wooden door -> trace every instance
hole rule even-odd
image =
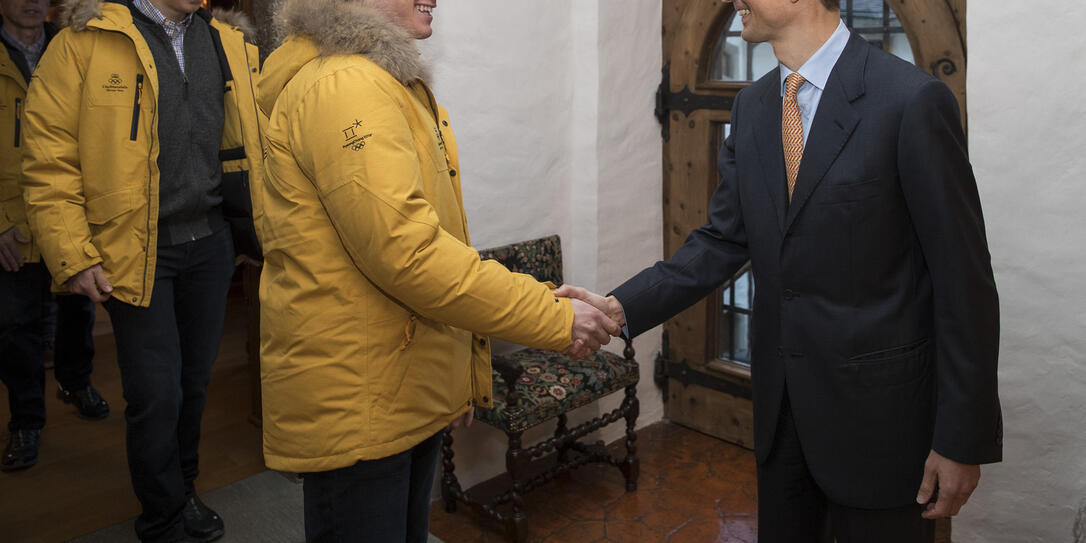
[[[720,0],[663,0],[663,75],[657,98],[657,115],[661,122],[664,139],[663,184],[665,257],[678,250],[689,232],[707,222],[707,203],[718,182],[714,159],[727,131],[734,95],[777,65],[769,44],[748,45],[737,36],[742,24],[733,21],[734,7]],[[749,355],[750,300],[756,287],[742,270],[724,288],[665,323],[664,351],[657,365],[657,376],[666,386],[665,416],[670,420],[752,449],[753,439]],[[945,81],[965,108],[966,51],[964,37],[964,0],[841,0],[842,17],[849,26],[873,43],[914,63]]]

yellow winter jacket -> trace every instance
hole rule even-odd
[[[439,107],[422,79],[415,42],[372,10],[334,0],[286,0],[281,16],[291,36],[267,59],[257,94],[261,109],[269,115],[262,237],[265,259],[260,288],[264,455],[269,468],[298,472],[325,471],[399,453],[433,435],[473,405],[491,406],[490,335],[540,348],[563,349],[570,345],[573,312],[568,300],[556,300],[549,287],[491,261],[482,262],[470,246],[462,203],[456,145],[445,110]]]
[[[31,243],[19,246],[26,262],[36,262],[40,260],[39,253],[29,229],[26,218],[25,203],[19,183],[21,175],[23,141],[21,136],[23,124],[22,114],[25,109],[27,89],[27,80],[10,56],[6,48],[0,45],[0,234],[16,226],[24,237],[31,239]],[[47,33],[52,34],[52,27],[47,27]]]
[[[23,182],[30,225],[58,291],[73,275],[100,263],[114,288],[113,297],[130,304],[145,307],[150,303],[156,267],[159,193],[157,114],[158,77],[151,51],[134,23],[128,3],[120,0],[66,0],[62,20],[66,27],[52,40],[32,78],[27,99],[24,128]],[[247,170],[255,180],[263,177],[259,113],[255,104],[253,82],[260,64],[256,47],[246,43],[241,31],[201,10],[196,14],[210,23],[213,39],[220,41],[228,68],[222,148],[224,201],[231,186],[245,186]],[[253,201],[254,214],[259,216],[259,201]]]

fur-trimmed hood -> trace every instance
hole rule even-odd
[[[70,27],[75,31],[84,31],[91,20],[102,18],[102,6],[108,2],[104,0],[63,0],[59,11],[57,24],[61,27]],[[211,17],[228,25],[237,27],[245,36],[247,40],[251,41],[255,35],[253,26],[245,13],[233,10],[214,9],[211,13]]]
[[[418,78],[426,78],[426,67],[422,61],[414,39],[375,9],[365,7],[358,0],[283,0],[276,15],[277,33],[282,36],[296,35],[303,36],[313,41],[322,57],[347,54],[362,54],[389,73],[404,85]]]
[[[58,19],[57,24],[62,27],[69,27],[76,31],[80,31],[85,30],[88,23],[93,19],[102,18],[102,6],[103,2],[100,0],[64,0],[61,5],[58,15]]]

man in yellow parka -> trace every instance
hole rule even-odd
[[[201,9],[201,0],[65,0],[60,18],[67,27],[54,38],[31,82],[27,98],[23,181],[30,225],[57,287],[102,301],[109,312],[117,344],[126,408],[128,458],[133,487],[143,509],[134,526],[142,541],[213,540],[224,534],[223,520],[195,496],[200,428],[212,362],[216,358],[224,319],[226,295],[235,266],[235,252],[258,253],[249,215],[248,176],[263,177],[259,114],[254,101],[253,79],[259,67],[258,53],[238,28]]]
[[[37,463],[41,431],[45,423],[45,335],[52,332],[46,330],[50,277],[27,225],[24,198],[19,184],[22,160],[22,118],[29,81],[56,30],[52,24],[45,22],[49,0],[0,0],[0,132],[0,379],[6,387],[11,416],[8,426],[10,437],[0,460],[0,470],[7,471],[29,468]],[[91,421],[108,417],[110,407],[91,383],[94,351],[93,334],[95,306],[86,296],[66,295],[57,298],[54,374],[59,386],[58,395],[65,402],[74,404],[80,417]]]
[[[469,244],[455,141],[446,111],[438,106],[426,83],[414,40],[430,36],[433,0],[286,0],[277,17],[290,36],[266,61],[257,96],[262,110],[270,115],[266,137],[268,174],[262,189],[265,214],[261,229],[266,262],[261,276],[262,331],[261,344],[265,458],[269,468],[304,473],[306,533],[309,541],[425,541],[430,488],[442,430],[478,405],[491,405],[489,335],[540,348],[563,350],[580,339],[585,349],[595,349],[620,332],[614,323],[578,300],[556,299],[548,286],[489,261],[483,263]]]

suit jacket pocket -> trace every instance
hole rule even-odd
[[[908,344],[854,356],[841,366],[840,370],[846,380],[867,386],[884,386],[908,383],[916,380],[927,374],[931,361],[931,351],[930,340],[926,338]]]
[[[877,197],[886,192],[889,185],[878,178],[874,178],[863,181],[857,182],[826,184],[820,185],[816,191],[816,203],[827,205],[858,202]]]

